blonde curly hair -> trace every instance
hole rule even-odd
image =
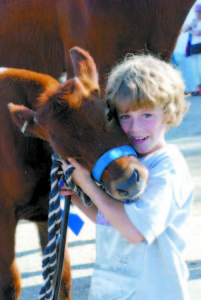
[[[159,59],[149,54],[144,55],[129,55],[112,70],[108,77],[108,82],[106,88],[106,97],[105,99],[109,107],[113,113],[121,113],[144,108],[153,109],[160,105],[164,111],[164,115],[167,128],[170,126],[176,126],[180,124],[184,115],[188,110],[189,105],[185,101],[184,94],[185,86],[179,71],[175,69],[172,65]]]

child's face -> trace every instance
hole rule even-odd
[[[165,141],[164,137],[166,128],[166,123],[162,120],[164,120],[164,113],[161,107],[157,107],[154,109],[141,109],[134,111],[130,111],[127,113],[119,113],[118,115],[121,126],[130,139],[133,146],[139,156],[144,156],[152,153],[161,148],[165,146]]]

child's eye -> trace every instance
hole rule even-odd
[[[148,118],[152,117],[152,114],[148,113],[144,114],[143,113],[143,117],[147,119]]]
[[[121,115],[120,118],[122,120],[127,120],[129,117],[129,115]]]

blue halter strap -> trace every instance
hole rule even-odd
[[[121,146],[110,150],[106,152],[99,158],[94,167],[92,173],[93,178],[100,184],[101,182],[101,177],[106,167],[113,161],[124,156],[133,156],[137,157],[135,150],[130,146]]]

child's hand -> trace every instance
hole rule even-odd
[[[63,186],[59,188],[59,194],[63,197],[70,195],[75,195],[75,193],[69,188],[65,185],[63,185]]]
[[[75,168],[72,175],[73,177],[74,182],[79,186],[80,186],[81,189],[86,192],[88,186],[92,185],[90,184],[95,184],[93,180],[89,171],[81,166],[75,159],[68,159],[68,160]],[[64,170],[66,167],[64,163],[64,165]]]
[[[59,194],[63,197],[67,196],[71,196],[71,202],[79,206],[80,201],[82,204],[82,202],[76,193],[74,193],[71,189],[64,185],[63,186],[59,188]]]
[[[59,194],[63,197],[70,195],[75,195],[75,193],[67,186],[66,185],[64,181],[62,179],[59,184]],[[61,166],[63,170],[64,174],[68,167],[68,164],[63,160],[62,159],[62,164]]]
[[[62,161],[62,165],[61,166],[63,170],[64,174],[65,174],[66,169],[67,171],[68,165],[63,159]]]

